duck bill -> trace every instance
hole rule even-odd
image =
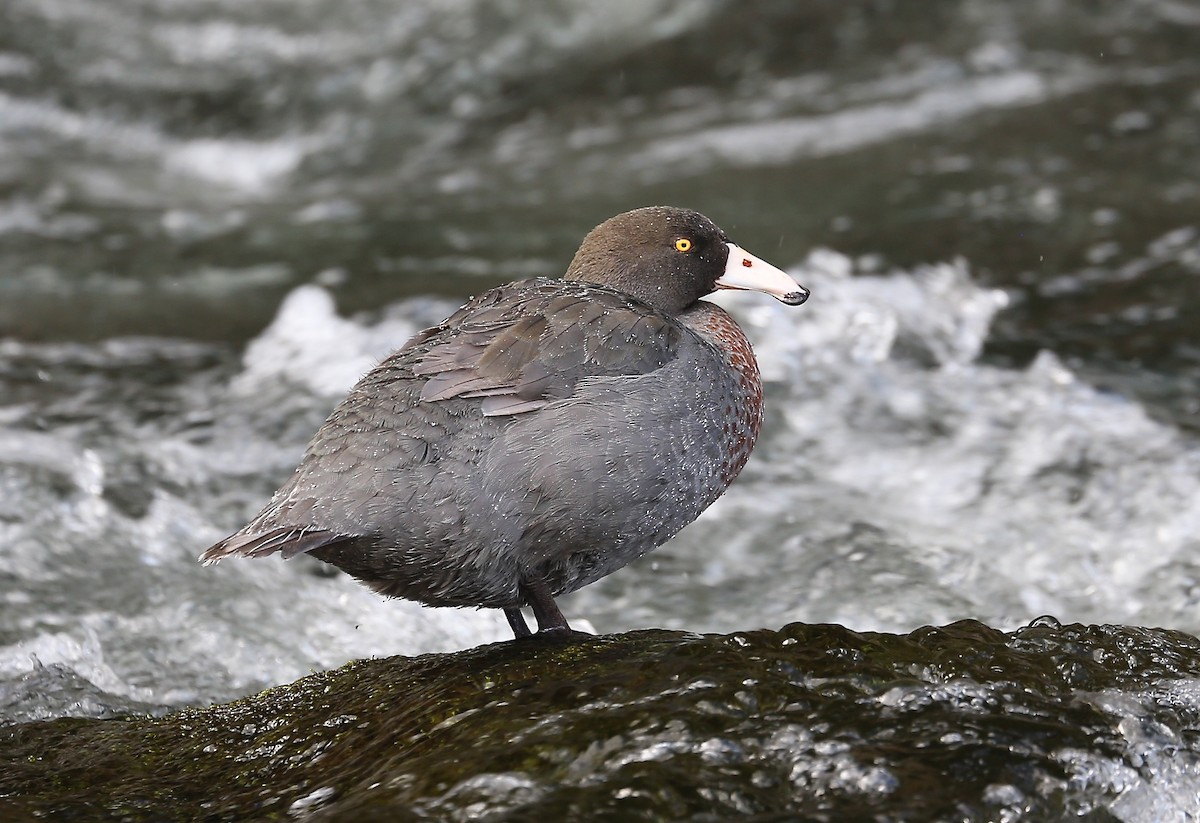
[[[727,243],[729,254],[725,271],[715,282],[717,289],[751,290],[766,293],[789,305],[800,305],[809,297],[809,290],[799,285],[785,272],[747,252],[736,244]]]

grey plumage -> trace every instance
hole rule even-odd
[[[677,257],[706,269],[699,275],[662,278],[652,256],[642,276],[655,305],[606,285],[594,265],[574,280],[532,279],[502,286],[473,299],[441,324],[419,334],[363,378],[316,433],[294,475],[248,525],[203,553],[206,563],[226,556],[309,553],[366,582],[379,592],[437,606],[495,607],[509,611],[587,585],[663,543],[715,501],[744,464],[761,423],[761,389],[749,344],[726,312],[697,298],[713,290],[726,266],[723,232],[695,212],[667,209],[634,211],[641,227],[625,245],[641,259],[687,230],[694,256],[670,247],[660,257],[675,266]],[[604,232],[603,247],[629,289],[629,256],[613,252],[612,232]]]

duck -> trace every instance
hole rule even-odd
[[[691,209],[653,205],[613,216],[588,233],[561,278],[536,277],[498,286],[469,300],[442,322],[420,332],[362,377],[314,435],[294,473],[245,526],[201,553],[208,565],[225,558],[308,554],[340,569],[387,597],[404,598],[427,605],[501,609],[517,639],[532,635],[521,609],[531,608],[540,633],[572,631],[555,598],[597,581],[662,545],[709,507],[739,475],[756,443],[763,421],[762,381],[750,342],[728,311],[703,298],[721,289],[761,292],[789,305],[803,304],[810,293],[785,272],[744,250],[710,219]]]

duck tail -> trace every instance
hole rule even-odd
[[[205,565],[211,565],[228,556],[261,557],[278,552],[285,559],[326,546],[348,540],[350,536],[327,530],[296,527],[277,527],[261,533],[235,533],[205,550],[198,559]]]

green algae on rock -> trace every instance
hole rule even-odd
[[[132,820],[312,819],[317,820],[607,820],[716,819],[780,814],[824,821],[863,817],[907,820],[1100,815],[1094,819],[1170,819],[1200,812],[1200,640],[1174,631],[1112,626],[1064,626],[1045,618],[1009,635],[970,621],[898,635],[854,632],[835,625],[800,625],[721,636],[652,631],[601,637],[532,638],[448,654],[360,661],[225,705],[181,711],[160,719],[60,720],[11,726],[0,731],[0,810],[13,819],[37,816]]]

